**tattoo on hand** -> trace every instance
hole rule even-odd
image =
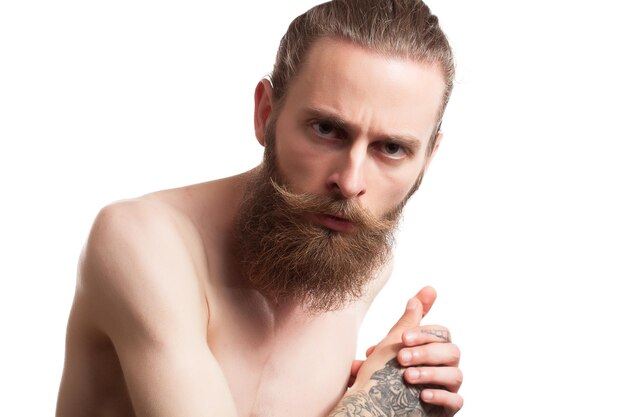
[[[430,329],[420,329],[420,332],[428,334],[436,337],[446,342],[451,342],[450,332],[444,330]]]
[[[438,415],[442,408],[427,404],[422,404],[419,398],[421,390],[421,386],[404,383],[402,368],[395,358],[386,363],[385,367],[375,372],[370,379],[376,382],[367,392],[360,391],[346,396],[335,409],[331,417],[430,417]]]

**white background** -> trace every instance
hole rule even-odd
[[[626,89],[623,39],[626,35],[618,1],[459,1],[431,0],[430,5],[439,17],[455,50],[458,63],[457,83],[444,124],[445,139],[420,191],[408,206],[398,245],[396,272],[370,311],[363,328],[358,355],[381,338],[400,315],[409,296],[428,283],[439,289],[439,299],[426,321],[448,325],[463,353],[465,416],[621,415],[626,367],[624,333],[624,291],[617,288],[626,277],[624,123]],[[114,200],[238,173],[259,163],[262,151],[254,139],[252,125],[253,91],[257,81],[271,70],[276,47],[290,20],[313,5],[314,1],[231,2],[153,1],[22,1],[0,2],[0,338],[0,416],[53,416],[63,359],[65,325],[73,295],[76,261],[97,209]]]

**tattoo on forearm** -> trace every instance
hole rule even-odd
[[[435,329],[420,329],[420,332],[432,335],[446,342],[451,342],[451,339],[450,334],[448,331]]]
[[[419,398],[421,390],[421,386],[404,383],[402,368],[395,358],[386,363],[385,367],[375,372],[370,379],[376,382],[367,392],[360,391],[347,395],[336,407],[331,417],[431,417],[436,415],[441,408],[426,404],[422,404]]]

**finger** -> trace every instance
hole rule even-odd
[[[362,365],[364,361],[360,360],[353,360],[352,364],[351,365],[351,369],[349,378],[347,386],[350,387],[353,385],[356,379],[358,372]]]
[[[352,376],[356,376],[364,361],[362,360],[353,360],[352,364],[351,365],[351,369],[350,373]]]
[[[401,366],[415,366],[420,365],[443,366],[458,366],[460,359],[460,350],[457,345],[450,343],[431,343],[425,345],[401,349],[398,353],[397,359]]]
[[[375,349],[377,345],[372,345],[374,346],[371,346],[367,349],[366,354],[366,358],[370,356],[371,354]]]
[[[440,386],[451,392],[456,393],[458,392],[463,381],[463,375],[459,368],[455,367],[413,367],[405,369],[404,378],[407,383],[425,385],[427,384]]]
[[[461,409],[463,405],[463,398],[458,393],[454,393],[444,390],[428,388],[423,390],[420,394],[421,400],[429,404],[441,406],[448,411],[445,415],[453,415]]]
[[[423,309],[420,301],[416,297],[412,297],[408,302],[404,314],[392,328],[389,333],[390,336],[399,340],[404,331],[414,327],[419,326],[422,316]]]
[[[427,314],[436,300],[437,296],[436,290],[430,286],[426,286],[420,290],[417,294],[417,298],[419,299],[423,306],[423,317]]]
[[[440,342],[440,343],[451,342],[451,335],[449,330],[443,326],[435,325],[429,325],[425,326],[421,326],[417,328],[406,330],[402,336],[403,344],[408,347],[421,345],[429,343]]]

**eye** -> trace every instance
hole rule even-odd
[[[393,142],[385,142],[380,145],[380,150],[384,155],[393,159],[399,159],[405,157],[408,153],[406,149],[401,145],[397,143]]]
[[[341,138],[341,132],[331,122],[325,121],[318,121],[311,124],[311,126],[317,136],[324,138],[337,139]]]

